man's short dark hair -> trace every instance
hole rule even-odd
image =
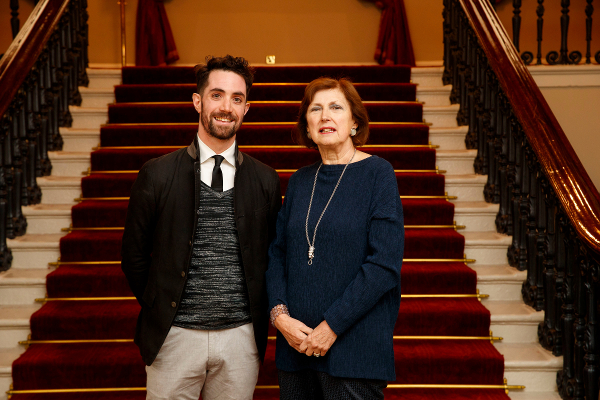
[[[207,85],[210,72],[214,70],[221,70],[234,72],[242,77],[246,84],[246,97],[247,99],[253,82],[254,74],[254,69],[250,67],[248,61],[242,57],[234,57],[230,55],[222,57],[206,56],[206,64],[197,64],[194,68],[197,86],[197,93],[201,95]]]

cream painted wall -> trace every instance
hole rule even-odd
[[[600,86],[594,87],[542,87],[541,90],[545,98],[594,184],[600,190]]]

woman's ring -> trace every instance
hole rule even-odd
[[[318,357],[320,357],[320,353],[313,353],[313,356]]]

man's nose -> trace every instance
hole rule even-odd
[[[226,99],[226,100],[222,102],[220,108],[222,111],[231,112],[233,108],[232,107],[231,101],[228,99]]]

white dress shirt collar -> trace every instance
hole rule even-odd
[[[197,136],[199,148],[200,160],[201,165],[208,159],[217,154],[200,139],[198,135]],[[226,150],[220,154],[231,166],[235,167],[235,151],[236,141],[234,141],[232,145]]]

